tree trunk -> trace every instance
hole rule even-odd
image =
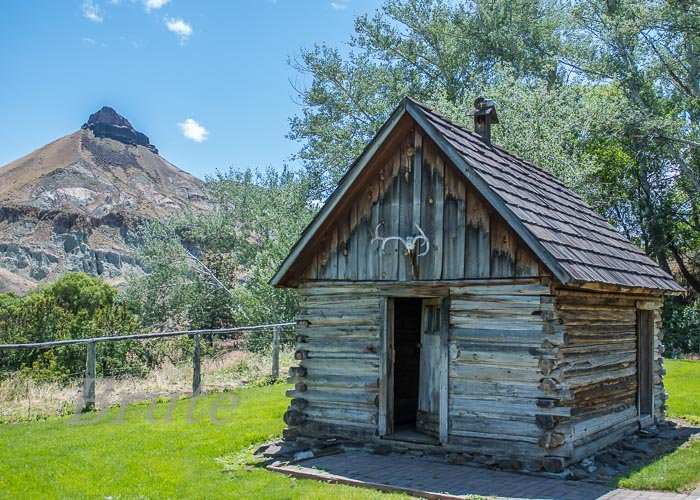
[[[700,280],[689,271],[676,247],[673,244],[669,246],[674,259],[678,265],[682,275],[683,275],[687,283],[696,293],[700,293]]]

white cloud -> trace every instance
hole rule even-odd
[[[185,43],[193,31],[191,25],[182,19],[176,18],[166,18],[165,23],[168,30],[180,36],[181,43]]]
[[[350,0],[340,0],[337,2],[332,2],[329,4],[332,9],[337,11],[344,10],[346,9]]]
[[[206,140],[209,133],[207,129],[190,117],[183,122],[178,123],[182,133],[185,137],[192,140],[196,142],[202,142]]]
[[[85,0],[82,5],[83,17],[93,22],[97,22],[98,23],[103,21],[103,17],[102,12],[99,6],[90,0]]]
[[[145,0],[144,4],[147,11],[149,12],[152,10],[157,10],[161,8],[167,4],[171,0]]]

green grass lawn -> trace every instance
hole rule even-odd
[[[283,426],[282,415],[288,403],[284,393],[286,386],[276,385],[165,403],[136,405],[70,418],[58,418],[40,422],[0,425],[0,498],[163,498],[239,496],[246,498],[401,498],[368,490],[296,479],[269,472],[251,462],[251,454],[258,444],[279,435]],[[620,480],[619,486],[634,489],[689,490],[700,481],[700,442],[693,442]],[[670,416],[682,417],[700,423],[700,362],[668,360],[666,383]]]
[[[693,490],[700,482],[700,441],[694,441],[684,445],[672,453],[618,481],[618,485],[625,488],[636,489],[681,491]],[[668,403],[668,416],[683,418],[695,424],[700,424],[700,361],[672,360],[665,360],[667,374],[664,381],[669,398]]]
[[[282,415],[288,403],[284,395],[285,386],[243,389],[232,393],[218,394],[154,405],[139,405],[86,415],[78,419],[66,418],[40,422],[0,425],[0,498],[215,498],[225,496],[247,498],[324,498],[332,496],[347,498],[401,498],[364,489],[294,479],[246,464],[255,446],[280,433],[283,426]]]
[[[666,392],[669,393],[670,398],[667,404],[669,405],[668,416],[675,417],[679,417],[687,420],[696,425],[700,425],[700,361],[678,360],[666,360],[665,364],[667,371],[664,381],[666,386]]]

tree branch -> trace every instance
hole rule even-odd
[[[674,244],[670,244],[669,248],[683,276],[688,284],[696,293],[700,293],[700,280],[689,271],[679,252]]]

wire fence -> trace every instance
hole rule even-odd
[[[197,396],[203,392],[227,391],[243,385],[275,382],[280,376],[281,370],[292,363],[295,323],[277,323],[245,327],[218,329],[173,331],[19,344],[0,344],[0,381],[0,422],[32,419],[51,414],[65,414],[147,400],[179,397],[183,395]],[[12,370],[6,367],[21,366]]]

